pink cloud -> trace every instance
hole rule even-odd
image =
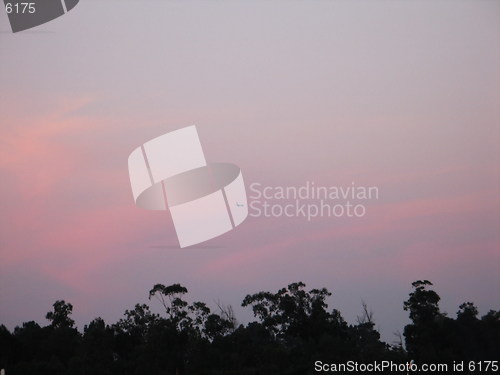
[[[488,214],[495,215],[495,208],[500,201],[493,194],[478,193],[441,199],[431,198],[412,201],[381,204],[368,208],[369,216],[359,220],[355,219],[348,225],[332,225],[320,230],[315,229],[299,231],[290,231],[270,241],[261,241],[257,238],[245,242],[249,244],[234,253],[219,258],[207,264],[199,271],[206,275],[221,275],[242,277],[245,269],[255,271],[262,264],[272,261],[277,262],[293,249],[313,249],[321,244],[350,241],[358,245],[357,251],[371,258],[378,247],[386,246],[392,241],[401,242],[402,246],[389,262],[401,262],[398,269],[417,268],[425,269],[422,259],[430,259],[420,255],[423,253],[430,254],[430,258],[439,265],[448,262],[451,256],[455,256],[455,260],[465,262],[471,255],[471,251],[475,248],[475,256],[488,258],[495,256],[490,243],[479,241],[461,245],[462,252],[457,253],[457,247],[453,239],[458,231],[467,230],[473,221]],[[275,229],[271,219],[252,219],[250,236]],[[419,236],[432,237],[433,230],[439,232],[439,241],[419,239]],[[374,260],[375,267],[379,273],[381,268],[387,268],[387,261]],[[325,218],[322,222],[335,219]]]

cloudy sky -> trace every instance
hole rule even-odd
[[[156,283],[181,283],[189,289],[189,299],[232,304],[241,323],[251,319],[251,311],[238,307],[246,294],[264,290],[274,291],[294,281],[303,281],[311,288],[326,287],[333,292],[329,307],[340,309],[347,321],[354,323],[363,299],[374,311],[376,324],[387,341],[409,321],[402,305],[416,279],[430,279],[442,298],[441,307],[453,317],[462,301],[475,301],[481,313],[500,308],[500,169],[500,1],[180,1],[84,0],[68,14],[42,26],[12,35],[6,14],[0,11],[0,322],[10,328],[32,319],[45,324],[43,317],[57,298],[74,304],[74,317],[80,327],[99,315],[112,324],[137,302],[147,302],[148,290]],[[234,231],[195,247],[180,250],[169,213],[146,211],[134,206],[127,169],[129,152],[151,138],[196,123],[207,160],[234,163],[241,167],[247,188],[255,182],[271,186],[300,186],[309,181],[321,186],[377,185],[380,199],[365,202],[367,214],[361,218],[322,218],[250,217]]]

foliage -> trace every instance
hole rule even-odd
[[[5,368],[7,374],[113,375],[216,374],[314,374],[314,361],[320,360],[326,363],[341,363],[353,360],[362,363],[385,360],[403,363],[413,359],[418,363],[491,360],[500,353],[500,312],[492,310],[479,319],[477,307],[471,302],[460,304],[456,319],[449,318],[439,310],[440,296],[432,289],[432,282],[419,280],[412,284],[413,290],[403,305],[412,322],[404,328],[406,351],[402,342],[394,346],[382,342],[376,329],[373,312],[362,301],[362,313],[354,325],[348,324],[337,309],[329,309],[328,300],[333,294],[325,288],[308,290],[303,282],[292,283],[276,292],[262,291],[245,297],[241,305],[251,308],[257,320],[244,325],[238,325],[232,307],[217,303],[218,312],[214,314],[204,302],[189,303],[185,298],[189,291],[180,284],[169,285],[155,284],[149,293],[149,298],[158,300],[164,310],[162,314],[153,314],[147,304],[136,304],[133,309],[125,311],[123,318],[111,326],[98,317],[85,326],[82,333],[75,329],[71,316],[74,306],[64,301],[56,301],[46,316],[50,324],[44,327],[33,321],[24,323],[12,332],[0,324],[0,368]]]

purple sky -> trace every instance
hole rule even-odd
[[[238,306],[246,294],[264,290],[274,291],[294,281],[303,281],[311,288],[326,287],[333,292],[329,307],[340,309],[347,321],[354,323],[363,299],[374,310],[376,323],[387,341],[408,322],[402,307],[414,280],[429,278],[442,298],[441,307],[453,317],[461,302],[474,301],[482,314],[500,307],[499,171],[500,159],[500,1],[189,1],[83,1],[70,13],[41,27],[12,35],[5,12],[0,12],[0,320],[10,328],[33,319],[45,324],[43,317],[57,298],[72,302],[79,327],[100,315],[111,324],[137,302],[146,302],[149,289],[156,283],[181,283],[189,289],[189,299],[232,304],[241,322],[251,319],[251,312]],[[308,180],[324,186],[366,185],[379,187],[380,199],[366,202],[367,212],[364,218],[248,218],[239,228],[194,248],[179,249],[169,213],[145,211],[134,206],[126,162],[130,151],[151,138],[196,123],[207,160],[234,163],[241,167],[247,187],[254,182],[274,186],[301,186]]]

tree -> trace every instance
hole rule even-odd
[[[65,327],[72,328],[74,324],[74,320],[69,317],[72,313],[73,307],[71,303],[67,303],[63,300],[57,300],[53,305],[54,311],[46,313],[46,319],[50,321],[53,328],[60,328]]]
[[[17,347],[17,342],[16,340],[6,327],[2,324],[0,327],[0,369],[4,368],[8,365],[15,360],[15,355]]]
[[[17,354],[19,360],[26,361],[31,361],[40,359],[44,353],[43,344],[46,340],[48,336],[48,332],[42,328],[39,324],[33,321],[22,323],[21,327],[18,326],[14,328],[13,336],[17,344],[18,353]]]
[[[409,312],[409,316],[413,323],[406,326],[404,330],[404,334],[409,357],[418,361],[427,362],[444,361],[448,355],[442,347],[444,343],[448,340],[442,329],[446,317],[440,313],[438,304],[440,299],[439,294],[428,288],[434,284],[427,280],[418,280],[412,283],[413,291],[409,295],[408,300],[404,302],[404,310]]]
[[[496,358],[500,352],[500,311],[490,310],[487,314],[482,317],[480,321],[480,328],[479,330],[482,343],[482,347],[481,360],[488,360],[488,358]]]
[[[404,302],[404,310],[410,312],[410,319],[416,324],[428,322],[432,321],[440,314],[438,305],[440,298],[438,294],[432,290],[427,290],[428,287],[433,285],[429,280],[419,280],[412,283],[414,290],[410,295],[409,299]]]
[[[114,357],[114,332],[113,328],[106,324],[102,318],[96,318],[89,323],[89,325],[85,325],[82,343],[82,350],[83,358],[82,358],[86,373],[89,373],[97,375],[101,374],[104,375],[110,374]]]
[[[284,338],[287,336],[309,336],[312,332],[308,330],[308,324],[315,320],[328,319],[326,298],[332,294],[325,288],[319,289],[313,289],[307,293],[304,289],[306,285],[301,282],[296,282],[288,285],[288,287],[280,289],[277,293],[273,294],[269,292],[260,292],[252,295],[248,295],[243,299],[242,307],[251,306],[254,314],[271,333],[277,338]]]
[[[477,320],[478,311],[474,303],[470,302],[464,302],[466,303],[462,303],[459,307],[459,311],[457,313],[457,320],[467,322],[472,322]]]
[[[277,293],[261,292],[246,296],[243,301],[242,306],[251,306],[254,314],[275,341],[276,345],[282,347],[286,352],[289,359],[288,366],[295,371],[304,373],[308,371],[311,362],[316,358],[321,358],[326,361],[339,361],[353,356],[355,348],[353,342],[350,341],[349,327],[338,310],[327,311],[328,307],[326,300],[331,294],[326,288],[305,290],[306,285],[302,282],[295,282],[281,289]]]
[[[365,301],[362,301],[362,315],[357,317],[357,325],[351,327],[351,339],[356,345],[356,350],[359,354],[359,358],[364,361],[367,362],[383,358],[387,348],[386,344],[380,341],[380,333],[375,329],[374,316],[373,310],[369,309]]]
[[[202,302],[194,302],[191,306],[181,298],[189,291],[185,287],[179,284],[174,284],[167,286],[160,284],[156,284],[149,292],[149,299],[155,297],[162,305],[165,310],[167,318],[159,321],[153,334],[155,338],[151,341],[163,346],[172,348],[168,354],[173,358],[173,362],[176,374],[180,375],[184,374],[186,362],[189,360],[189,355],[195,343],[201,339],[206,320],[210,313],[210,309]]]
[[[115,329],[120,332],[125,333],[131,336],[135,336],[139,338],[145,337],[151,327],[159,318],[158,314],[151,313],[149,306],[145,304],[136,304],[132,310],[126,310],[124,314],[126,319],[121,319],[115,324]]]
[[[355,325],[349,325],[337,309],[328,309],[327,299],[331,294],[326,288],[306,290],[306,285],[301,282],[293,283],[275,292],[261,292],[245,296],[242,306],[251,306],[258,320],[237,327],[232,308],[216,301],[220,311],[214,314],[204,302],[189,303],[184,299],[188,289],[179,284],[167,286],[156,284],[149,292],[150,299],[157,298],[163,306],[165,314],[153,314],[147,304],[136,304],[133,309],[125,311],[125,316],[111,327],[98,317],[84,327],[83,336],[78,332],[71,317],[72,305],[63,301],[55,301],[54,310],[45,315],[51,324],[43,327],[32,321],[15,328],[12,335],[6,327],[0,325],[0,365],[9,375],[84,375],[92,373],[98,375],[124,374],[128,375],[215,374],[302,374],[311,373],[312,363],[319,359],[325,363],[344,363],[350,360],[366,363],[383,360],[403,363],[413,359],[418,363],[444,363],[492,360],[500,351],[500,312],[492,310],[479,319],[477,307],[471,302],[461,304],[455,320],[439,311],[439,295],[431,289],[432,283],[426,280],[415,281],[404,307],[410,314],[412,322],[403,329],[408,353],[403,348],[402,341],[392,347],[381,341],[375,323],[373,312],[362,301],[362,312]]]
[[[182,296],[188,292],[187,289],[179,284],[173,284],[169,286],[165,286],[162,284],[156,284],[149,292],[149,299],[155,297],[162,305],[169,320],[175,325],[176,329],[181,330],[185,327],[189,326],[191,320],[189,316],[188,303],[182,299]]]
[[[136,304],[133,309],[124,311],[125,317],[121,319],[115,324],[112,327],[114,334],[114,345],[115,355],[119,360],[117,364],[118,368],[122,368],[122,372],[129,374],[139,374],[143,371],[150,369],[144,368],[145,364],[148,365],[150,361],[146,358],[148,339],[160,318],[158,315],[151,312],[149,306],[145,304]],[[154,373],[150,370],[149,373]]]

